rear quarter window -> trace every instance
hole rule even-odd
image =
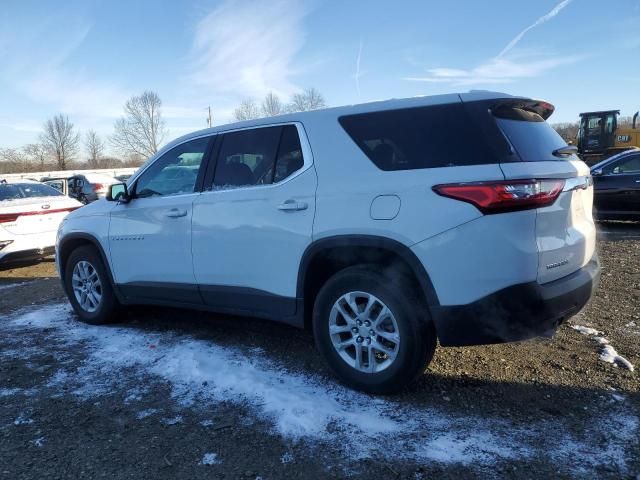
[[[568,146],[562,138],[545,120],[536,113],[518,108],[506,108],[495,109],[493,113],[498,126],[502,131],[518,154],[521,160],[526,161],[566,161],[575,158],[571,156],[554,156],[553,151],[559,148]]]
[[[353,140],[373,163],[379,168],[387,171],[417,169],[497,163],[496,157],[487,145],[486,140],[468,114],[462,103],[382,111],[343,116],[339,118],[340,124]]]

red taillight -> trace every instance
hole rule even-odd
[[[106,190],[106,186],[104,184],[100,183],[94,183],[93,186],[93,190],[96,192]]]
[[[467,183],[434,186],[433,190],[440,195],[470,203],[486,214],[531,209],[551,205],[557,198],[564,187],[565,181],[558,179],[548,179],[534,180],[522,180],[491,182]]]
[[[0,223],[11,223],[17,221],[18,218],[22,216],[45,215],[66,212],[70,212],[80,207],[72,207],[68,208],[65,208],[49,210],[45,210],[22,212],[12,213],[0,214]]]
[[[0,223],[11,223],[16,221],[20,215],[19,213],[11,213],[9,214],[0,214]]]

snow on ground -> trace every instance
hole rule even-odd
[[[0,291],[9,289],[25,285],[30,282],[21,282],[17,283],[13,283],[5,284],[0,285]]]
[[[217,458],[217,454],[213,453],[205,453],[201,461],[200,462],[201,465],[213,465],[221,463],[219,459]]]
[[[99,397],[122,388],[122,376],[146,375],[170,384],[175,402],[182,409],[200,409],[220,401],[229,401],[250,409],[254,416],[271,422],[274,433],[292,441],[303,440],[342,449],[345,457],[354,460],[374,456],[396,461],[439,462],[445,464],[492,465],[501,460],[537,458],[557,464],[559,469],[577,470],[606,464],[615,465],[622,471],[626,469],[625,445],[639,441],[639,419],[628,412],[624,402],[618,402],[606,411],[596,412],[586,428],[586,434],[575,437],[557,419],[519,425],[507,419],[449,412],[446,404],[427,407],[407,405],[393,399],[375,397],[353,391],[310,374],[293,373],[258,350],[227,347],[179,333],[150,333],[131,327],[94,327],[77,322],[67,305],[53,305],[13,314],[0,323],[0,334],[9,334],[26,348],[28,338],[46,334],[48,343],[86,356],[80,366],[61,363],[45,387],[72,392],[82,400]],[[1,351],[0,356],[26,358],[23,347]],[[156,418],[157,411],[144,410],[136,413],[138,419]],[[180,415],[169,418],[158,415],[156,421],[166,423],[183,420]],[[135,398],[148,394],[143,390],[132,389],[127,398]],[[601,438],[607,438],[607,448],[601,448]],[[130,403],[126,407],[135,410],[135,405]]]
[[[579,325],[571,325],[572,328],[589,337],[596,341],[601,347],[599,355],[600,359],[615,366],[620,366],[634,372],[634,366],[625,358],[618,354],[614,347],[610,345],[609,340],[602,336],[602,332],[599,331],[592,328]]]

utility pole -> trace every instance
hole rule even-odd
[[[208,110],[208,115],[207,119],[208,127],[211,128],[212,126],[212,119],[211,108],[209,105]]]

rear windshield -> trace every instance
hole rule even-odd
[[[340,124],[371,161],[382,170],[403,170],[497,163],[495,156],[487,146],[486,140],[470,118],[462,103],[374,112],[344,116],[339,119]]]
[[[568,146],[562,138],[543,118],[536,113],[518,108],[502,107],[492,111],[499,127],[509,140],[522,161],[557,161],[570,160],[573,156],[554,156],[553,151],[559,148]]]
[[[16,183],[6,184],[0,183],[0,201],[20,199],[35,197],[62,196],[63,194],[57,190],[47,185],[34,183]]]

